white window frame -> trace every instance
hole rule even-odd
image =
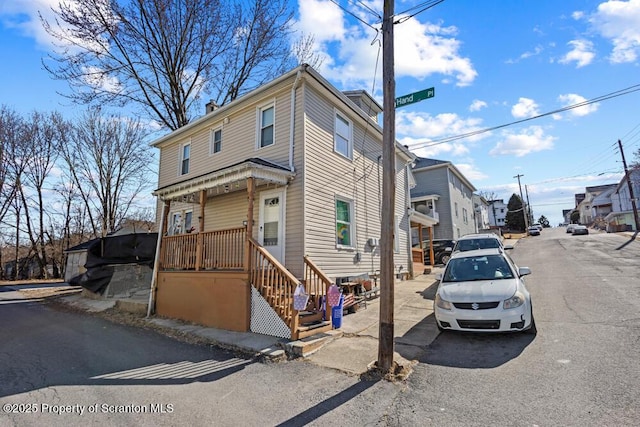
[[[353,123],[346,115],[335,109],[334,112],[334,151],[342,156],[351,160],[353,159]],[[338,122],[339,118],[343,121],[348,125],[348,135],[343,135],[338,132]],[[338,146],[338,137],[346,141],[346,153],[341,151]]]
[[[257,108],[257,112],[256,143],[256,149],[258,150],[264,148],[270,147],[275,145],[276,138],[275,131],[275,123],[276,119],[275,114],[275,102],[274,100]],[[263,145],[262,138],[262,131],[265,126],[263,126],[263,112],[270,109],[273,109],[273,121],[271,125],[272,129],[272,140],[271,144],[267,145]]]
[[[210,132],[209,151],[209,155],[211,156],[219,153],[222,149],[223,132],[223,128],[221,127],[211,128]],[[218,151],[215,151],[215,145],[216,141],[215,138],[215,134],[220,131],[220,146]]]
[[[167,235],[176,235],[183,234],[187,233],[189,229],[193,226],[193,209],[182,209],[170,213],[170,226],[167,231]],[[190,220],[188,225],[187,223],[187,217],[190,213]]]
[[[337,196],[336,195],[334,203],[334,221],[333,228],[334,228],[336,247],[339,249],[356,249],[355,242],[356,237],[355,234],[355,211],[354,200],[345,197]],[[337,229],[339,221],[338,219],[337,204],[338,202],[342,202],[347,204],[349,208],[349,215],[348,230],[350,239],[350,243],[348,245],[342,244],[338,242]],[[344,223],[343,220],[339,222]]]
[[[188,175],[191,170],[190,164],[191,154],[191,141],[184,143],[180,146],[179,158],[178,171],[178,175],[181,176]],[[186,147],[190,148],[189,149],[189,155],[186,159],[184,156]],[[184,165],[185,159],[187,162],[187,170],[188,171],[184,172]]]

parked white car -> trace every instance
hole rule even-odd
[[[474,233],[461,236],[456,242],[452,252],[456,252],[492,248],[511,249],[514,247],[510,245],[504,245],[500,236],[492,233]]]
[[[500,248],[495,248],[453,253],[443,273],[436,276],[440,280],[435,297],[434,312],[437,325],[440,330],[449,330],[487,332],[525,331],[533,334],[537,333],[532,309],[531,296],[524,283],[523,276],[532,273],[528,267],[518,267]]]

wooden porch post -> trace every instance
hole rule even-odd
[[[247,180],[248,204],[247,211],[247,221],[246,234],[244,263],[246,272],[249,268],[250,258],[250,253],[249,238],[253,238],[253,225],[254,209],[255,187],[255,182],[253,177],[249,177]]]
[[[435,264],[433,248],[433,230],[432,226],[428,226],[429,243],[429,253],[431,265],[434,266]]]
[[[423,225],[421,224],[419,224],[418,231],[418,236],[419,246],[421,251],[422,261],[424,263],[424,249],[422,244],[423,240]]]
[[[198,271],[201,269],[202,262],[203,246],[203,242],[202,233],[204,230],[204,209],[206,201],[206,190],[201,190],[199,194],[199,203],[200,207],[199,222],[198,220],[199,226],[198,233],[196,237],[196,251],[195,270]]]
[[[165,236],[167,233],[168,225],[168,221],[167,221],[170,209],[171,200],[167,200],[164,202],[164,206],[162,214],[163,216],[161,222],[162,224],[161,237]]]

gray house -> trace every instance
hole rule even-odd
[[[415,186],[411,191],[411,199],[413,205],[426,201],[438,214],[438,223],[433,226],[433,239],[456,239],[466,234],[477,232],[473,195],[476,189],[471,183],[451,162],[425,158],[418,158],[412,170],[415,181]]]

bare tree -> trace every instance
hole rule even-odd
[[[86,112],[74,126],[68,142],[62,149],[62,156],[66,164],[68,175],[76,187],[85,206],[94,235],[99,236],[115,230],[134,205],[142,190],[150,186],[150,169],[152,156],[149,147],[144,141],[145,131],[139,122],[116,117],[103,117],[98,109]]]
[[[15,195],[17,177],[22,171],[23,167],[16,167],[21,160],[17,153],[21,148],[22,133],[24,132],[24,123],[22,117],[12,110],[3,105],[0,109],[0,222],[2,222],[6,214],[10,208]]]
[[[26,159],[26,166],[22,174],[21,184],[18,188],[18,193],[23,204],[27,233],[32,245],[41,273],[45,277],[49,277],[47,267],[48,263],[45,222],[45,216],[49,210],[50,200],[45,200],[45,184],[50,177],[50,173],[55,164],[67,130],[67,126],[60,113],[52,113],[46,114],[34,111],[26,122],[24,138],[22,142],[30,154]],[[31,217],[35,214],[35,220]]]
[[[71,91],[69,97],[77,102],[116,105],[132,103],[142,108],[149,117],[173,130],[186,125],[194,114],[201,115],[195,109],[201,96],[207,93],[220,104],[228,102],[281,73],[287,66],[292,67],[295,61],[288,43],[291,35],[292,11],[288,0],[76,0],[61,3],[53,9],[56,18],[52,22],[40,17],[46,31],[60,41],[62,49],[42,64],[55,78],[68,81]]]

